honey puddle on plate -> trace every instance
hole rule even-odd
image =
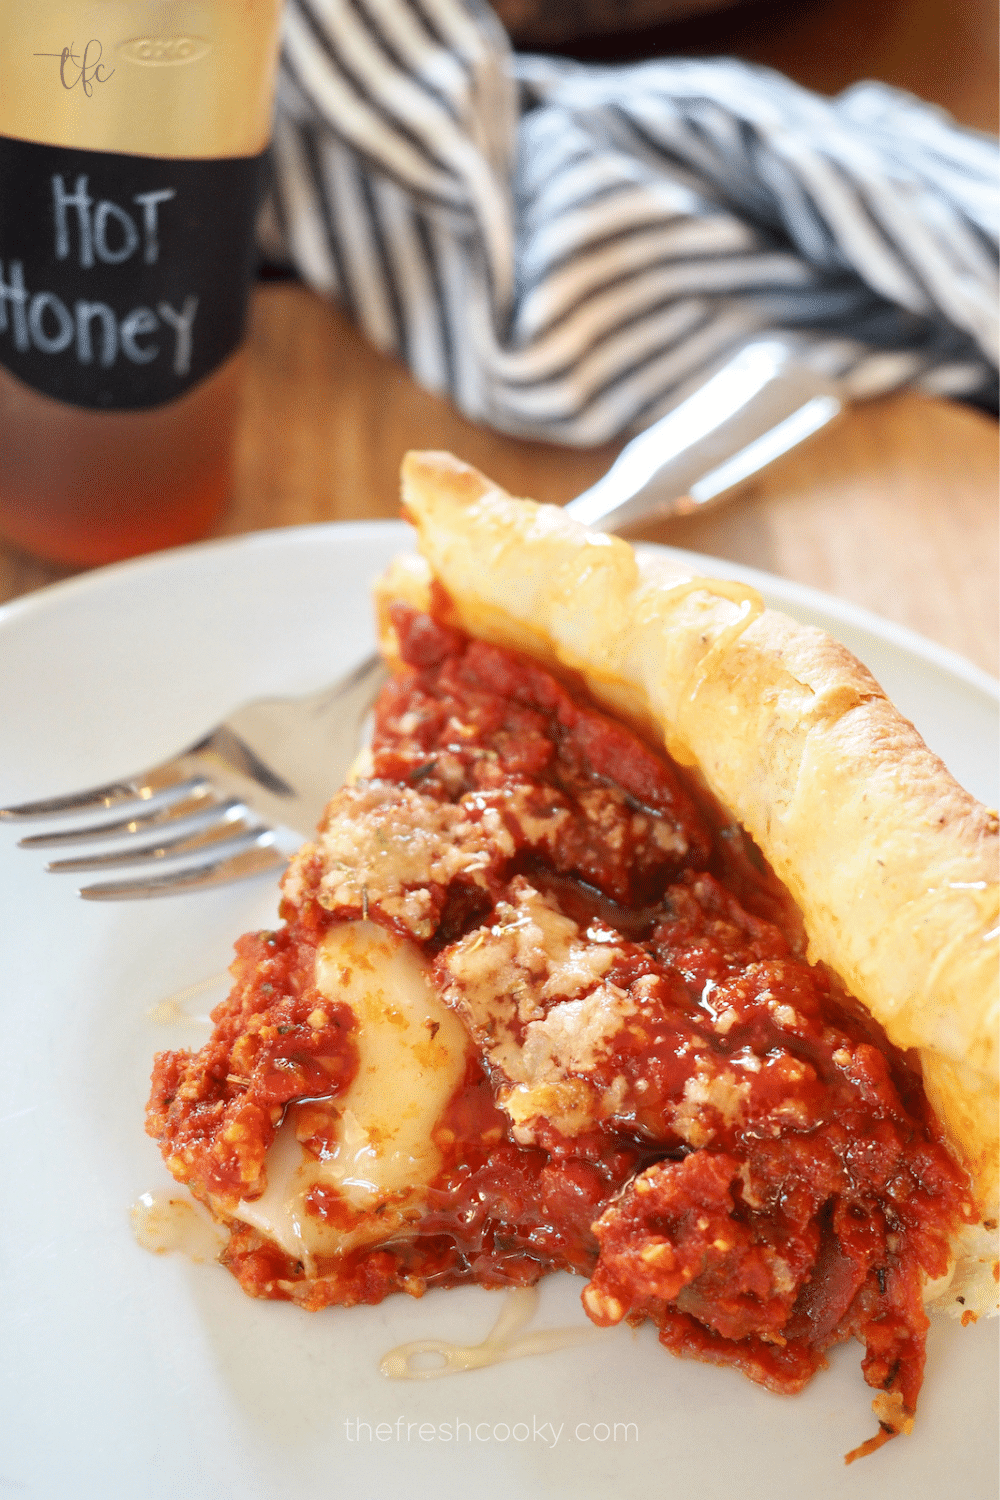
[[[174,1189],[143,1192],[132,1206],[130,1213],[134,1233],[140,1247],[159,1254],[178,1250],[197,1264],[217,1259],[228,1238],[224,1230],[197,1204]]]
[[[232,983],[228,971],[223,971],[182,989],[161,1001],[148,1011],[148,1019],[159,1025],[184,1024],[211,1026],[211,1016],[207,1013],[193,1013],[186,1008],[187,1003],[214,989],[218,990],[220,999],[224,997]]]

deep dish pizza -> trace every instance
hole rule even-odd
[[[835,1342],[857,1337],[883,1440],[910,1425],[921,1383],[930,1291],[972,1316],[995,1302],[996,1262],[987,1244],[996,1198],[996,817],[959,789],[858,663],[828,638],[763,610],[752,590],[641,568],[625,543],[584,531],[554,509],[514,500],[447,455],[411,455],[404,469],[404,501],[425,557],[399,563],[378,588],[384,648],[397,669],[378,702],[369,763],[331,801],[315,839],[296,855],[283,881],[282,927],[240,939],[232,989],[204,1049],[158,1056],[147,1121],[169,1167],[231,1230],[222,1259],[249,1293],[318,1308],[450,1285],[523,1286],[558,1268],[584,1277],[583,1306],[598,1325],[651,1319],[668,1350],[737,1368],[776,1392],[800,1390]]]

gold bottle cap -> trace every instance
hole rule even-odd
[[[98,6],[74,0],[0,0],[0,134],[47,144],[166,157],[211,158],[256,155],[269,140],[281,0],[107,0]]]

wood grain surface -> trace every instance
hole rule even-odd
[[[975,410],[908,392],[856,406],[842,420],[778,462],[713,512],[664,524],[641,535],[772,571],[854,601],[956,650],[993,674],[998,668],[997,424]],[[481,428],[415,384],[402,367],[367,344],[341,312],[294,283],[262,285],[254,297],[233,493],[217,535],[318,521],[395,516],[399,459],[409,447],[450,448],[518,494],[563,503],[592,482],[610,465],[616,445],[580,451],[512,438]],[[857,0],[824,0],[817,4],[769,6],[773,32],[743,34],[743,53],[776,64],[815,87],[840,87],[854,76],[883,76],[952,108],[965,123],[991,129],[996,119],[994,0],[888,0],[885,7],[860,6]],[[34,560],[0,543],[0,603],[65,576],[71,571]],[[831,44],[854,28],[856,72],[846,43]]]

